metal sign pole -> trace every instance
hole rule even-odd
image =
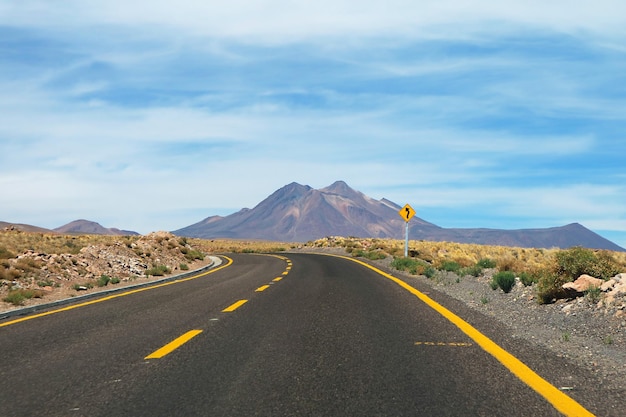
[[[405,247],[404,256],[405,258],[408,257],[408,253],[409,239],[408,235],[409,235],[409,221],[405,222],[406,227],[405,230]]]

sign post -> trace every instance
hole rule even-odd
[[[408,204],[407,204],[398,212],[401,218],[402,217],[405,222],[405,247],[404,256],[408,258],[409,232],[409,222],[412,217],[416,214],[415,210]]]

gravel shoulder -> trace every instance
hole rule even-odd
[[[486,271],[485,276],[477,277],[468,276],[460,277],[452,273],[439,271],[433,278],[413,275],[391,268],[391,257],[382,260],[372,261],[359,258],[395,276],[405,279],[408,283],[418,282],[461,302],[471,309],[495,319],[507,329],[510,337],[522,340],[547,348],[559,357],[567,358],[603,381],[603,385],[608,389],[626,392],[626,314],[616,314],[607,312],[585,298],[581,297],[569,301],[563,300],[553,304],[539,304],[536,299],[534,286],[526,287],[518,281],[510,293],[506,294],[500,289],[492,290],[490,286],[491,278],[490,271]],[[336,248],[315,249],[316,252],[331,253],[346,256],[345,250]]]

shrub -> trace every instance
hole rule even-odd
[[[111,279],[109,276],[105,275],[101,275],[96,284],[99,287],[103,287],[108,285],[111,280]]]
[[[515,274],[510,271],[500,271],[493,276],[493,282],[497,284],[497,286],[501,288],[505,293],[509,293],[515,284]]]
[[[585,292],[585,296],[589,302],[593,304],[597,304],[600,301],[602,297],[602,292],[600,287],[596,287],[592,286],[586,291]]]
[[[39,298],[43,297],[43,292],[39,290],[23,289],[19,289],[10,291],[3,300],[14,305],[23,305],[24,301],[27,299],[35,298]]]
[[[190,249],[185,254],[185,258],[186,258],[193,262],[197,259],[201,260],[205,258],[203,253],[199,251],[194,249]],[[244,248],[244,252],[245,254],[245,250]]]
[[[567,293],[562,289],[562,285],[577,279],[581,274],[586,274],[606,280],[617,274],[621,269],[620,265],[609,252],[601,251],[597,253],[592,250],[580,247],[574,247],[569,249],[560,251],[555,254],[553,265],[534,274],[537,284],[538,301],[541,303],[549,303],[556,299],[566,297]]]
[[[16,306],[23,305],[26,298],[19,290],[15,290],[17,291],[10,291],[7,296],[4,297],[3,300],[4,301],[11,304],[16,305]]]
[[[555,256],[556,263],[554,273],[566,280],[565,282],[571,281],[583,274],[590,274],[597,259],[593,251],[580,247],[574,247],[569,249],[557,252]]]
[[[363,256],[368,259],[373,260],[379,260],[384,259],[388,256],[383,252],[378,250],[373,250],[375,251],[370,251],[366,252]]]
[[[601,251],[597,253],[589,249],[578,247],[574,247],[569,249],[557,252],[555,256],[556,262],[554,273],[570,281],[577,279],[581,274],[587,274],[602,279],[607,280],[621,272],[621,267],[609,252],[605,251]]]
[[[555,299],[566,297],[566,293],[561,286],[572,279],[567,279],[562,276],[557,275],[547,269],[543,269],[536,272],[537,282],[537,290],[538,302],[541,304],[551,303]]]
[[[404,271],[409,270],[409,269],[417,264],[417,261],[414,259],[406,257],[396,257],[391,263],[391,267],[392,267],[398,270]]]
[[[479,260],[476,265],[484,269],[489,268],[495,268],[496,266],[496,261],[492,260],[488,258],[483,258]]]
[[[48,279],[44,280],[42,280],[37,282],[37,285],[40,287],[51,287],[55,285],[55,284],[52,280]]]
[[[162,276],[171,272],[170,270],[167,266],[163,265],[153,265],[153,267],[149,269],[146,270],[145,274],[146,276],[150,275],[155,276]]]
[[[179,266],[180,270],[189,270],[189,266],[187,264],[183,263],[182,262]]]
[[[596,254],[597,261],[593,268],[593,272],[592,276],[606,280],[607,280],[622,272],[623,270],[623,266],[621,266],[609,252],[605,251],[601,251]]]
[[[437,271],[436,270],[436,269],[429,265],[424,269],[423,276],[424,274],[427,278],[431,278],[434,277]]]
[[[453,272],[458,272],[461,268],[461,266],[455,261],[445,260],[447,261],[443,261],[439,269],[444,271]]]
[[[111,277],[110,282],[112,284],[116,284],[120,283],[120,278],[116,277]]]
[[[520,281],[523,283],[524,286],[530,286],[537,282],[538,282],[538,276],[536,273],[532,273],[527,271],[525,271],[519,274]]]
[[[463,269],[461,272],[462,275],[468,275],[476,277],[479,277],[483,272],[483,267],[482,267],[477,263],[478,264]]]
[[[413,275],[426,275],[426,271],[433,268],[425,262],[421,260],[410,258],[399,257],[394,259],[391,263],[391,266],[397,270],[406,271]],[[431,273],[430,271],[427,273]]]

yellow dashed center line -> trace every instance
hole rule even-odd
[[[193,330],[186,333],[159,349],[149,355],[144,358],[146,359],[158,359],[163,357],[175,350],[202,332],[202,330]]]
[[[271,286],[267,285],[264,285],[260,287],[255,290],[255,292],[262,292],[269,288]]]
[[[277,277],[272,280],[274,282],[278,282],[282,280],[284,278],[280,277]]]
[[[247,300],[240,300],[234,303],[230,306],[223,310],[221,311],[224,312],[232,312],[234,311],[249,301]]]

